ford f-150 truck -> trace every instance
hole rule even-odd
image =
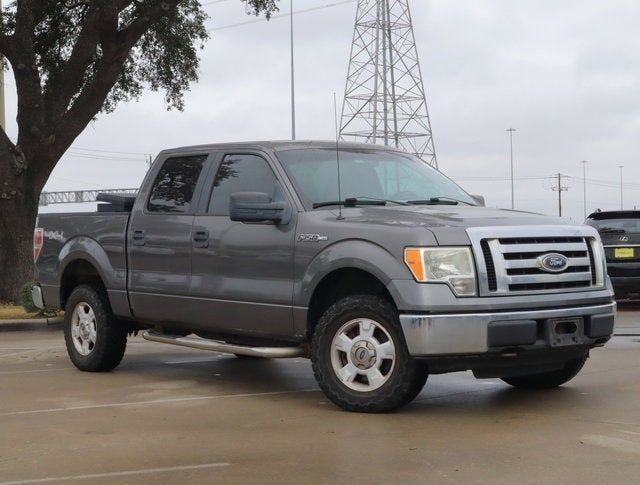
[[[410,402],[422,389],[429,374],[471,370],[479,378],[500,378],[514,387],[547,388],[563,385],[580,371],[593,348],[604,345],[613,334],[615,305],[598,230],[586,225],[567,225],[563,220],[530,213],[484,208],[481,197],[471,196],[444,175],[418,158],[390,148],[359,144],[318,142],[258,142],[194,146],[161,152],[135,197],[103,196],[97,212],[41,215],[35,235],[36,282],[31,295],[39,306],[65,309],[65,341],[71,361],[82,371],[112,371],[122,360],[128,336],[139,331],[146,340],[247,356],[273,358],[309,357],[319,386],[331,401],[349,411],[388,412]]]

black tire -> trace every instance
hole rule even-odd
[[[535,389],[549,389],[558,387],[572,380],[581,370],[586,363],[587,357],[585,357],[567,362],[564,368],[554,371],[544,373],[501,378],[503,381],[510,385],[518,388]]]
[[[79,370],[91,372],[109,372],[119,365],[125,353],[127,338],[127,329],[115,319],[111,311],[110,305],[105,291],[88,285],[82,285],[75,288],[68,299],[65,310],[65,320],[64,329],[66,348],[72,362]],[[95,316],[95,343],[91,346],[87,355],[83,355],[75,344],[72,328],[74,320],[74,314],[78,305],[85,303],[93,312]]]
[[[343,298],[325,311],[316,328],[312,339],[311,358],[314,375],[321,389],[332,402],[345,410],[354,412],[379,413],[392,411],[411,402],[420,392],[425,385],[428,375],[426,367],[410,356],[401,329],[397,311],[393,305],[384,299],[369,295],[360,295]],[[395,361],[385,382],[378,388],[367,392],[351,389],[341,381],[333,367],[332,360],[332,343],[336,333],[349,321],[367,318],[373,320],[387,332],[393,342],[395,349]]]

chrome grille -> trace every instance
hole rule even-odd
[[[518,227],[472,228],[467,231],[472,241],[479,271],[479,284],[481,296],[572,291],[578,291],[603,286],[604,278],[604,266],[602,262],[602,251],[597,234],[593,228],[575,226],[525,226]],[[538,257],[551,253],[563,254],[568,260],[568,267],[559,273],[551,273],[542,269]]]

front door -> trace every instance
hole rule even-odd
[[[130,303],[135,316],[138,320],[176,324],[188,323],[188,317],[184,310],[189,295],[191,276],[191,233],[195,210],[195,202],[204,182],[205,165],[209,154],[173,156],[166,159],[155,175],[151,187],[138,195],[138,200],[131,216],[128,245],[129,259],[129,287]]]
[[[191,292],[204,329],[215,333],[280,338],[292,337],[293,333],[292,299],[294,268],[294,246],[296,213],[287,224],[232,222],[229,216],[230,195],[239,192],[260,192],[268,194],[273,201],[291,201],[277,178],[268,158],[257,153],[228,153],[220,156],[217,168],[210,176],[209,190],[204,192],[201,204],[202,212],[195,216],[193,227],[192,269]]]

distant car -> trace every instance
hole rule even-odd
[[[617,299],[640,299],[640,211],[601,211],[591,214],[585,222],[597,229],[601,236],[604,245],[608,268],[608,272],[612,282]]]

